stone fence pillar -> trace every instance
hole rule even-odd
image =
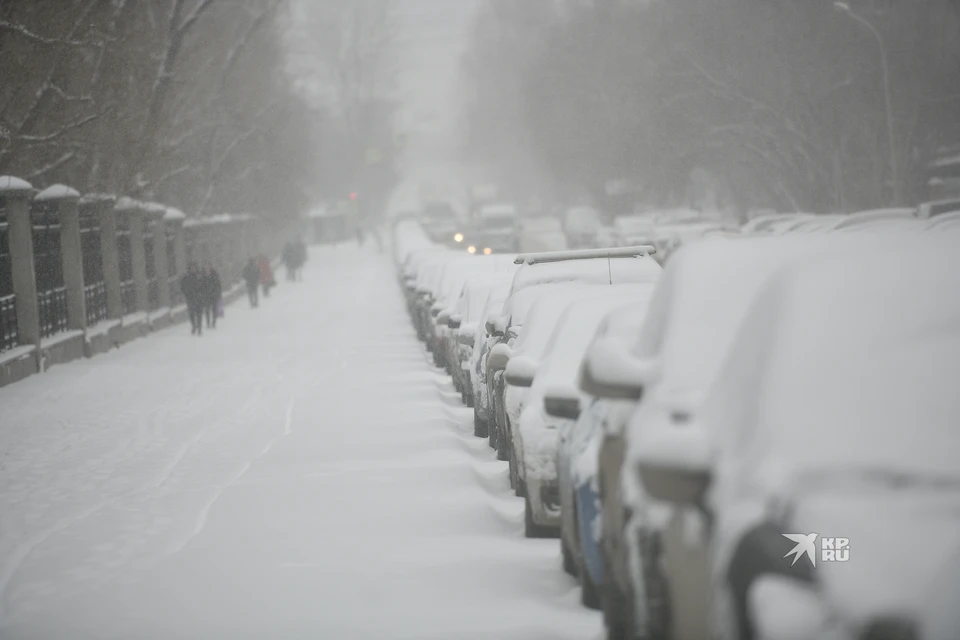
[[[144,204],[124,196],[115,204],[115,211],[120,215],[125,216],[129,226],[130,236],[129,235],[132,269],[136,301],[135,310],[141,312],[146,312],[149,308],[149,285],[147,277],[144,235],[145,217],[146,213]]]
[[[167,243],[165,219],[166,207],[151,203],[147,208],[147,215],[154,225],[152,240],[154,274],[157,281],[158,293],[158,303],[160,308],[169,308],[171,304],[171,294],[169,280],[169,272],[167,260]]]
[[[78,205],[80,195],[76,190],[61,184],[56,184],[42,191],[34,197],[37,202],[56,203],[60,227],[60,239],[63,280],[66,291],[68,323],[69,330],[82,330],[86,328],[85,289],[83,269],[83,260]]]
[[[33,193],[33,186],[24,180],[10,176],[0,176],[0,197],[6,198],[9,248],[11,260],[13,292],[15,296],[18,342],[22,345],[35,345],[39,353],[40,339],[39,312],[37,298],[30,203]]]
[[[119,319],[123,315],[117,234],[116,215],[114,209],[117,197],[107,194],[90,193],[83,196],[80,201],[82,205],[89,206],[97,218],[100,236],[100,251],[107,305],[107,318],[112,319]]]

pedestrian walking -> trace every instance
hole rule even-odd
[[[302,279],[302,270],[308,258],[308,252],[306,244],[302,238],[297,238],[294,243],[294,254],[296,262],[296,268],[295,273],[297,281]]]
[[[206,318],[206,325],[208,329],[215,329],[219,310],[222,303],[222,285],[220,275],[211,263],[207,262],[205,265],[201,275],[201,289],[203,301],[203,305]]]
[[[296,247],[292,241],[288,241],[283,248],[282,259],[285,266],[287,277],[287,281],[295,281],[296,277],[297,264]]]
[[[249,300],[252,309],[258,307],[258,293],[260,278],[260,269],[255,259],[251,257],[241,273],[246,285]]]
[[[202,335],[203,295],[202,279],[200,271],[195,263],[191,263],[186,273],[180,282],[181,291],[186,302],[191,325],[191,335]]]
[[[363,228],[359,223],[356,228],[356,232],[358,244],[358,247],[362,247],[365,240],[365,236]]]
[[[276,285],[272,267],[268,258],[264,255],[260,254],[258,261],[259,272],[260,276],[260,282],[263,292],[264,297],[269,297],[270,290]]]

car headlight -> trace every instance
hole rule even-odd
[[[484,248],[483,253],[485,255],[491,255],[492,253],[492,249],[490,248]]]
[[[801,640],[815,638],[822,640],[840,640],[844,636],[812,585],[792,578],[776,575],[764,575],[757,578],[749,588],[747,594],[747,607],[756,637],[761,637],[767,640]]]
[[[474,254],[476,253],[477,249],[476,247],[471,245],[471,246],[468,247],[467,250],[469,253]]]
[[[464,239],[464,235],[461,233],[456,233],[454,236],[454,241],[458,243],[462,242]]]

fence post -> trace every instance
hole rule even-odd
[[[93,203],[93,208],[97,217],[100,234],[100,246],[103,274],[107,303],[107,318],[112,319],[120,319],[123,315],[117,234],[116,216],[114,207],[116,202],[115,196],[104,194],[86,194],[81,201]]]
[[[58,217],[60,224],[60,239],[63,280],[66,291],[68,328],[74,330],[86,330],[86,321],[85,298],[82,249],[79,219],[78,202],[80,195],[76,190],[61,184],[55,184],[35,196],[34,201],[56,203]]]
[[[167,259],[167,245],[165,217],[167,209],[161,205],[151,204],[149,208],[149,214],[154,221],[153,244],[154,274],[157,280],[159,308],[163,309],[171,307],[171,294],[169,282],[169,273]]]
[[[145,211],[143,204],[128,197],[122,197],[116,204],[115,211],[127,217],[130,233],[130,251],[133,277],[136,300],[136,311],[147,312],[149,308],[149,285],[147,277],[144,232]]]
[[[32,232],[32,225],[29,202],[33,191],[32,185],[24,180],[10,176],[1,176],[0,181],[0,196],[6,198],[9,248],[11,261],[13,291],[15,296],[18,342],[22,345],[33,345],[37,347],[36,358],[37,366],[39,371],[40,338],[39,311],[37,297]]]

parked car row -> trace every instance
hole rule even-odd
[[[394,243],[397,272],[417,334],[474,411],[474,429],[509,465],[511,486],[525,503],[525,536],[558,538],[563,569],[580,580],[583,605],[602,610],[609,640],[748,638],[948,640],[960,637],[960,364],[960,225],[947,223],[861,224],[849,218],[846,223],[826,220],[802,233],[717,235],[685,243],[661,266],[649,245],[498,256],[474,256],[433,246],[414,222],[396,225]]]

